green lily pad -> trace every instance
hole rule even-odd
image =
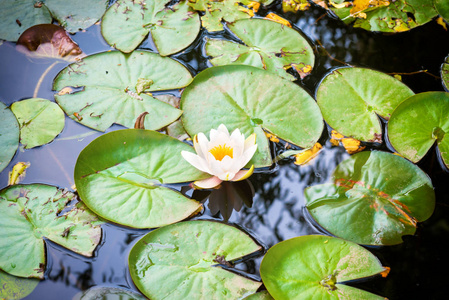
[[[360,244],[371,245],[392,245],[402,243],[401,236],[406,235],[414,235],[418,222],[424,221],[432,215],[435,205],[435,195],[432,184],[428,176],[420,169],[412,163],[399,156],[390,153],[377,151],[364,151],[356,154],[339,164],[332,175],[332,183],[313,186],[305,190],[306,206],[311,215],[321,226],[334,235]]]
[[[449,112],[449,93],[441,92],[427,92],[418,94],[406,100],[395,110],[388,124],[388,136],[392,146],[402,155],[406,158],[414,162],[418,162],[425,155],[435,142],[438,146],[438,150],[445,165],[449,168],[449,118],[447,113]]]
[[[285,71],[289,68],[299,68],[308,66],[307,74],[310,72],[314,64],[314,59],[313,49],[307,41],[300,33],[293,29],[273,21],[262,19],[244,19],[228,25],[229,30],[239,38],[245,45],[219,39],[208,39],[206,45],[206,54],[213,57],[210,61],[212,65],[217,66],[231,64],[243,64],[265,69],[286,79],[293,80],[297,80],[294,76]]]
[[[333,71],[326,76],[320,84],[316,93],[316,98],[325,120],[331,127],[343,135],[367,142],[382,142],[382,132],[381,123],[378,116],[388,120],[394,109],[404,100],[414,94],[412,90],[398,80],[384,73],[364,68],[341,68]]]
[[[214,32],[223,30],[223,25],[220,21],[225,21],[229,23],[232,23],[238,20],[251,18],[254,13],[252,10],[243,6],[248,6],[253,0],[225,0],[221,1],[207,0],[189,0],[187,4],[195,10],[204,12],[204,14],[201,18],[202,26],[206,28],[210,32]],[[267,1],[266,6],[273,1]],[[264,1],[253,1],[255,2],[264,3]]]
[[[188,221],[160,228],[149,233],[137,242],[131,250],[129,256],[129,265],[131,277],[140,291],[152,300],[165,299],[237,299],[253,293],[260,287],[261,283],[223,269],[219,264],[226,265],[230,262],[261,249],[247,234],[234,227],[220,223],[208,221]]]
[[[96,130],[104,131],[114,123],[120,124],[126,127],[133,127],[138,116],[145,111],[149,113],[145,119],[145,128],[155,130],[162,128],[179,118],[182,112],[170,105],[156,99],[145,92],[157,91],[181,88],[189,84],[193,78],[187,69],[175,60],[145,51],[137,51],[127,55],[116,51],[96,54],[85,58],[78,62],[72,64],[60,72],[54,81],[53,89],[60,92],[54,96],[56,100],[70,118]],[[78,88],[82,87],[81,91],[74,91],[71,87]]]
[[[434,0],[397,0],[395,1],[389,1],[389,5],[385,5],[375,6],[371,5],[367,8],[362,10],[355,9],[351,12],[352,6],[339,8],[330,5],[332,11],[342,20],[347,24],[353,23],[353,27],[359,27],[369,31],[392,32],[400,32],[407,31],[430,21],[438,14],[434,6]],[[342,4],[346,0],[334,0],[335,5]]]
[[[69,209],[66,205],[76,198],[74,194],[65,190],[61,190],[56,187],[39,184],[14,185],[0,191],[0,211],[2,211],[2,218],[0,218],[0,268],[14,276],[43,278],[46,264],[44,238],[56,243],[72,251],[85,256],[92,256],[94,250],[100,242],[101,234],[98,218],[94,215],[80,202]]]
[[[63,130],[65,122],[65,117],[64,113],[57,104],[49,100],[38,98],[32,98],[16,102],[11,105],[11,110],[15,115],[19,123],[20,129],[20,142],[28,149],[46,144],[50,142]]]
[[[304,148],[311,148],[320,137],[324,126],[320,110],[311,96],[303,89],[297,85],[276,75],[254,67],[241,65],[224,66],[208,68],[197,75],[192,83],[183,92],[180,105],[183,112],[182,121],[186,130],[191,137],[202,131],[207,136],[212,128],[216,129],[221,124],[225,124],[230,132],[237,128],[247,137],[256,132],[257,151],[248,165],[253,164],[257,167],[270,166],[272,162],[268,141],[263,130],[268,131],[289,142]]]
[[[15,116],[7,106],[0,101],[0,173],[7,166],[17,150],[19,143],[19,135],[20,131],[19,129],[19,125]]]
[[[137,48],[150,32],[154,43],[158,51],[161,55],[166,56],[178,52],[191,44],[196,38],[200,29],[200,21],[198,13],[194,11],[187,5],[187,1],[183,1],[169,7],[165,7],[171,1],[149,1],[119,0],[110,7],[105,14],[101,22],[102,35],[109,44],[124,52],[130,52]]]
[[[308,235],[294,238],[278,243],[268,250],[260,266],[260,271],[263,282],[270,294],[276,299],[364,299],[368,300],[385,298],[341,283],[349,281],[373,276],[385,271],[378,259],[366,249],[354,243],[333,237],[314,235]]]
[[[7,273],[0,270],[0,299],[6,299],[10,300],[15,299],[22,299],[29,295],[36,287],[40,281],[38,279],[24,278],[13,276]]]
[[[449,57],[448,55],[445,59],[445,61],[442,65],[441,68],[441,72],[442,82],[444,87],[446,91],[449,91]]]
[[[108,0],[79,0],[75,3],[68,5],[66,0],[44,0],[40,1],[34,0],[2,0],[0,12],[0,39],[4,39],[10,41],[17,41],[23,32],[30,27],[39,24],[51,23],[53,18],[57,20],[67,31],[73,33],[81,29],[85,29],[89,27],[99,20],[105,11],[109,2]]]
[[[194,152],[192,147],[173,138],[150,130],[129,129],[110,132],[97,138],[86,147],[80,154],[75,166],[75,183],[80,197],[86,205],[96,213],[104,218],[117,223],[137,228],[152,228],[162,226],[183,220],[202,208],[201,204],[184,196],[180,193],[161,185],[192,181],[209,177],[211,176],[201,172],[182,159],[181,150]]]
[[[274,298],[265,290],[251,295],[243,299],[246,300],[274,300]]]
[[[449,2],[446,0],[434,0],[434,4],[437,11],[440,16],[448,22],[449,22]]]
[[[93,286],[87,290],[79,293],[74,296],[71,300],[146,300],[147,298],[133,291],[121,288],[114,287],[100,286]]]

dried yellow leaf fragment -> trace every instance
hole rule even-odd
[[[269,133],[265,133],[266,137],[271,141],[277,143],[279,143],[279,138],[274,135]]]
[[[346,151],[350,154],[354,154],[361,151],[365,149],[365,148],[366,147],[361,145],[361,141],[358,140],[353,138],[344,138],[339,142],[341,142]]]
[[[15,164],[11,172],[9,172],[8,185],[13,185],[17,184],[21,181],[22,181],[26,174],[26,170],[30,165],[30,163],[26,162],[17,162],[19,163]]]
[[[304,151],[303,152],[296,155],[295,154],[296,159],[294,163],[297,165],[303,165],[307,163],[317,156],[321,149],[322,149],[322,145],[320,143],[316,143],[313,147]]]
[[[270,13],[263,19],[266,19],[274,21],[283,25],[287,26],[291,28],[292,27],[289,21],[281,17],[276,14],[272,13]]]

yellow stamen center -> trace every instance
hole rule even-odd
[[[224,145],[220,145],[213,148],[209,151],[214,157],[215,159],[220,161],[226,156],[233,158],[233,148],[229,146],[226,146],[226,144],[222,144]]]

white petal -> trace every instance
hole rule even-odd
[[[199,156],[195,154],[188,151],[182,151],[181,154],[184,159],[196,168],[199,169],[199,170],[210,174],[213,175],[207,166],[207,164],[205,160]]]
[[[253,164],[249,170],[241,170],[235,174],[234,179],[233,177],[232,181],[240,181],[246,179],[253,174],[254,169],[254,165]]]
[[[219,133],[216,129],[211,129],[210,132],[209,137],[210,137],[209,141],[210,139],[210,142],[214,142],[216,139]]]
[[[257,149],[257,144],[256,144],[252,146],[244,152],[242,158],[240,162],[242,165],[241,169],[242,168],[249,162],[254,155]]]
[[[227,128],[224,124],[220,124],[218,128],[218,131],[224,133],[228,136],[229,136],[229,132]]]
[[[223,171],[224,172],[230,172],[234,173],[238,172],[241,168],[241,167],[235,163],[239,161],[228,156],[225,156],[220,162],[221,168]]]
[[[193,184],[197,187],[204,189],[214,188],[215,187],[219,185],[222,181],[218,177],[214,176],[203,180],[195,181]]]
[[[235,176],[235,173],[231,172],[228,172],[224,173],[218,176],[219,179],[223,181],[228,181],[232,180]]]
[[[207,154],[209,150],[208,147],[209,142],[207,138],[204,133],[198,133],[197,138],[199,147],[201,150],[201,156],[199,151],[196,152],[202,157],[205,158],[207,157]],[[195,148],[196,150],[196,147]]]
[[[210,153],[208,153],[208,165],[212,175],[219,176],[219,175],[224,173],[224,169],[223,171],[221,162],[216,160],[214,156]]]
[[[254,145],[255,145],[256,141],[256,134],[254,133],[252,134],[245,140],[244,145],[245,150],[249,148]]]

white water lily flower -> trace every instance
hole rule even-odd
[[[186,151],[182,151],[182,155],[185,160],[201,171],[211,174],[214,177],[194,182],[194,185],[200,188],[212,188],[219,185],[223,181],[239,181],[247,178],[253,173],[254,165],[248,170],[241,170],[251,159],[257,149],[256,138],[255,134],[250,135],[246,140],[244,136],[239,129],[235,129],[231,135],[225,125],[221,124],[216,131],[214,128],[210,132],[210,142],[207,138],[204,133],[200,133],[194,137],[193,142],[196,154]]]

